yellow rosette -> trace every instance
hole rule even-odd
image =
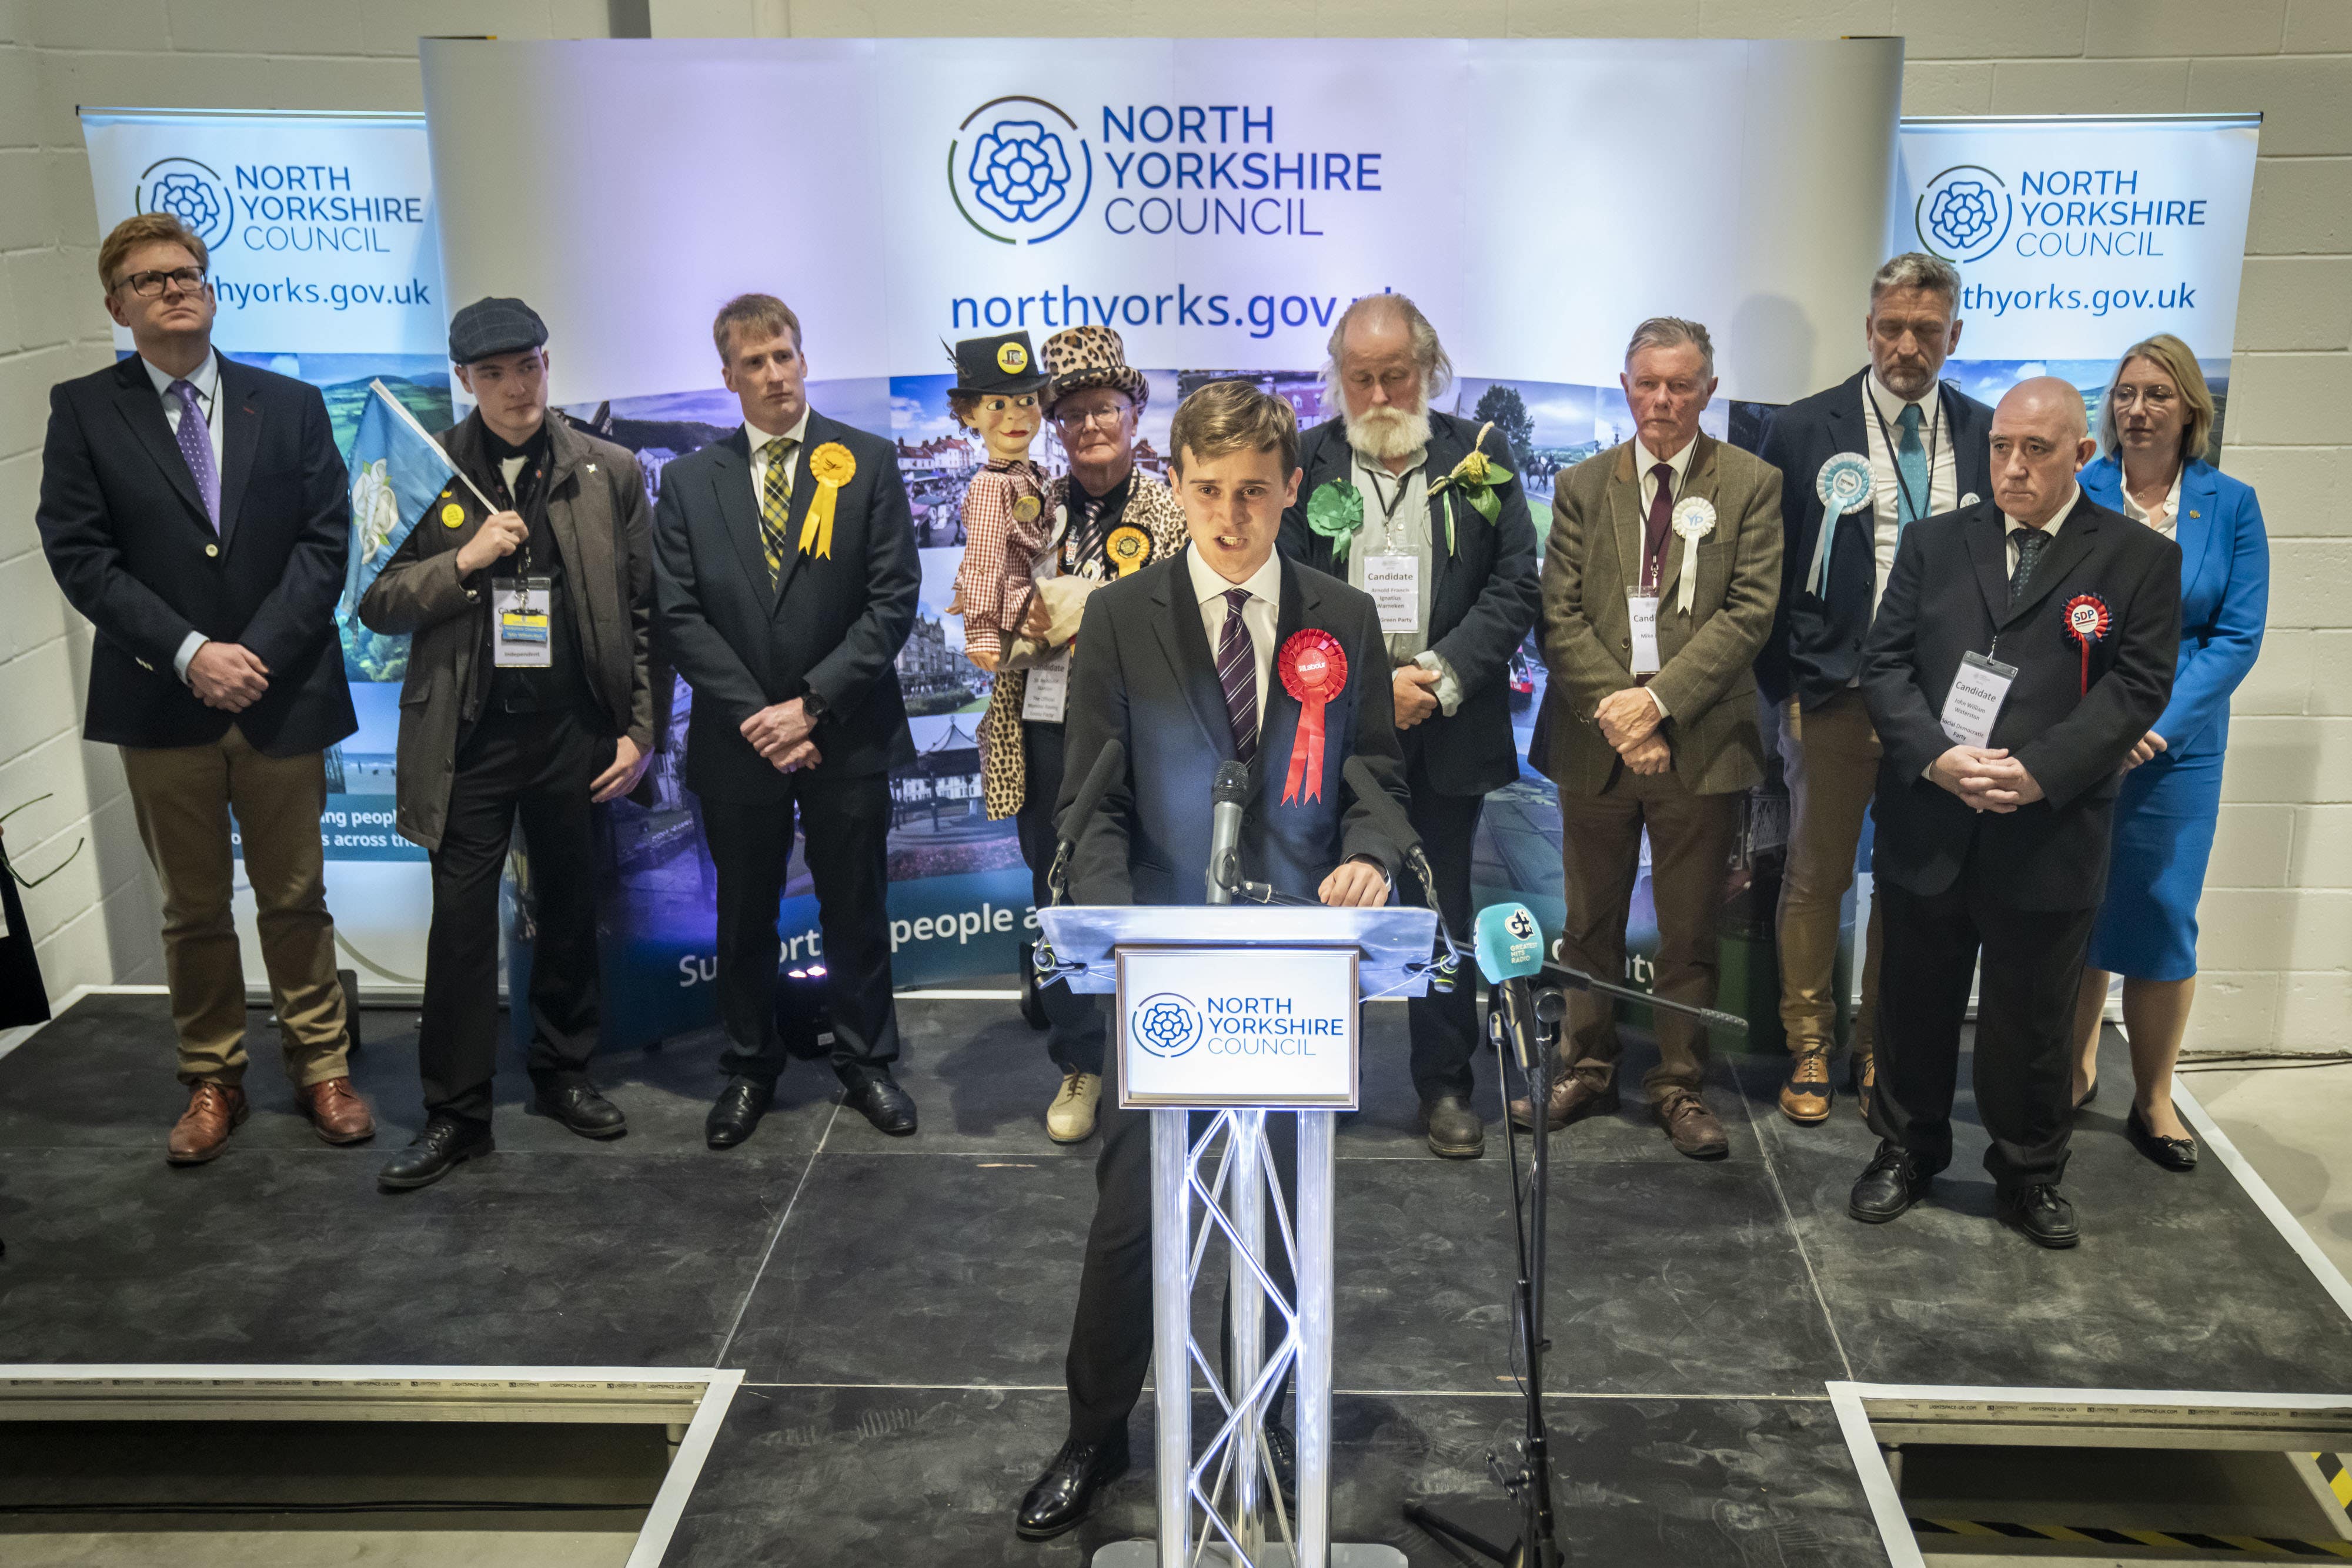
[[[810,503],[797,547],[802,553],[829,559],[838,492],[856,474],[855,458],[845,444],[828,443],[818,447],[810,456],[809,472],[818,487]]]
[[[1130,524],[1112,530],[1106,542],[1107,551],[1119,577],[1129,575],[1150,561],[1152,553],[1150,537],[1140,528]]]

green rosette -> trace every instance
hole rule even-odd
[[[1345,562],[1353,538],[1362,526],[1365,514],[1362,496],[1353,486],[1339,478],[1333,478],[1318,486],[1309,497],[1306,513],[1311,531],[1332,540],[1334,563]]]

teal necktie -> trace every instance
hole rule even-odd
[[[1921,410],[1916,403],[1905,403],[1898,419],[1901,434],[1895,448],[1895,459],[1901,480],[1898,506],[1898,528],[1921,516],[1929,499],[1929,473],[1927,456],[1920,439]]]

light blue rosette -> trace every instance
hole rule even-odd
[[[1873,491],[1873,478],[1867,459],[1854,453],[1838,453],[1828,458],[1818,474],[1816,489],[1825,509],[1807,580],[1808,591],[1818,596],[1824,595],[1831,543],[1839,518],[1868,503]]]

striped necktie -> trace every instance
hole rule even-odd
[[[1247,766],[1255,760],[1259,743],[1255,648],[1242,613],[1251,596],[1247,589],[1234,588],[1224,591],[1227,608],[1217,651],[1217,666],[1232,730],[1236,759]]]
[[[773,437],[762,448],[767,464],[761,495],[761,527],[762,548],[769,571],[772,594],[779,589],[784,562],[790,552],[789,517],[792,497],[792,454],[797,444],[790,437]]]

